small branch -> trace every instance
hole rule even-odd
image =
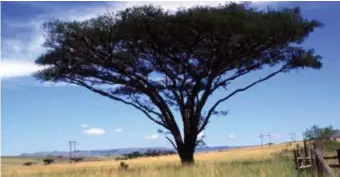
[[[164,137],[171,143],[174,148],[178,151],[178,149],[174,142],[167,136]]]
[[[212,114],[216,108],[219,104],[225,101],[236,94],[240,92],[242,92],[256,85],[257,84],[267,80],[272,77],[288,69],[287,65],[284,65],[282,68],[277,71],[270,74],[263,78],[259,79],[247,86],[243,88],[238,89],[234,91],[225,97],[219,100],[212,106],[208,112],[208,113],[199,130],[199,132],[200,132],[204,129],[208,122]]]
[[[123,102],[125,104],[130,105],[141,111],[151,120],[161,126],[167,129],[168,129],[168,127],[165,123],[158,120],[157,120],[151,116],[147,110],[145,110],[137,105],[131,102],[129,102],[123,99],[109,94],[103,91],[90,86],[87,84],[81,81],[80,81],[75,80],[70,82],[74,84],[80,85],[94,92],[99,94],[110,98],[117,101]]]
[[[129,95],[129,98],[135,102],[138,106],[144,109],[149,112],[154,114],[159,117],[162,117],[162,114],[153,110],[150,108],[149,108],[141,103],[138,98],[134,97],[136,96]]]
[[[264,64],[264,62],[260,62],[260,63],[255,64],[251,66],[241,70],[239,70],[232,76],[221,81],[219,81],[220,79],[220,77],[214,86],[212,90],[212,92],[231,81],[232,81],[242,76],[251,72],[252,71],[256,70],[256,68],[257,68]],[[221,72],[223,73],[226,71]]]

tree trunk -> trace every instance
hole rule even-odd
[[[194,165],[194,158],[195,146],[190,143],[186,143],[184,144],[179,148],[178,149],[178,153],[181,160],[181,164],[184,166],[190,166]]]

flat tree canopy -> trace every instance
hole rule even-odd
[[[261,11],[251,7],[246,3],[230,3],[213,7],[199,6],[187,9],[180,9],[175,12],[168,12],[163,9],[149,5],[130,8],[116,13],[109,13],[84,21],[72,21],[64,22],[56,20],[47,22],[43,25],[47,33],[47,38],[44,45],[48,50],[36,60],[37,64],[47,67],[34,75],[38,80],[72,83],[114,100],[127,104],[143,112],[148,118],[162,127],[170,137],[165,136],[177,150],[183,164],[192,164],[194,160],[193,155],[199,142],[197,135],[205,129],[211,117],[217,114],[226,114],[216,109],[219,105],[236,94],[244,91],[278,74],[301,68],[308,68],[319,69],[322,65],[320,56],[314,54],[313,50],[303,48],[300,43],[316,28],[322,25],[319,21],[303,19],[299,8],[287,8]],[[271,67],[278,70],[250,83],[244,87],[230,91],[226,89],[236,79],[264,68]],[[225,95],[217,100],[209,108],[206,104],[212,94],[222,88]],[[179,111],[183,125],[183,132],[179,127],[174,115],[174,111]]]

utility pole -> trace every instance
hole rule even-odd
[[[73,141],[74,147],[73,155],[74,159],[76,156],[76,145],[79,143],[77,141]]]
[[[72,163],[72,158],[73,158],[77,155],[75,154],[76,152],[76,145],[78,142],[74,140],[73,141],[69,141],[69,145],[70,149],[69,156],[70,163]],[[73,145],[73,149],[72,147]]]
[[[264,134],[263,136],[261,132],[260,136],[261,142],[261,146],[263,149],[263,140]]]
[[[268,143],[271,148],[272,143],[271,136],[271,134],[269,132],[267,136],[269,137],[269,143]]]
[[[69,141],[70,152],[69,153],[69,162],[72,163],[72,141]]]
[[[296,141],[295,134],[296,133],[290,133],[290,136],[291,142],[295,142]]]
[[[263,147],[263,139],[264,137],[268,137],[269,138],[269,142],[268,143],[271,148],[272,141],[271,138],[272,135],[270,133],[266,134],[262,134],[261,132],[260,136],[261,140],[261,147]]]

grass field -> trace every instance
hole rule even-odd
[[[256,147],[236,149],[219,152],[200,153],[195,155],[196,165],[193,167],[180,168],[179,157],[175,155],[168,156],[139,158],[125,161],[129,166],[129,170],[120,170],[119,165],[120,161],[110,160],[94,162],[82,162],[70,165],[66,163],[62,163],[45,166],[41,165],[37,165],[29,167],[22,167],[23,160],[17,159],[18,163],[14,163],[12,159],[2,159],[2,176],[7,177],[93,177],[97,176],[104,177],[114,177],[116,176],[131,177],[216,177],[291,177],[297,175],[290,153],[284,153],[284,150],[293,148],[293,146],[289,146],[285,144],[271,146],[265,146],[264,148]]]

